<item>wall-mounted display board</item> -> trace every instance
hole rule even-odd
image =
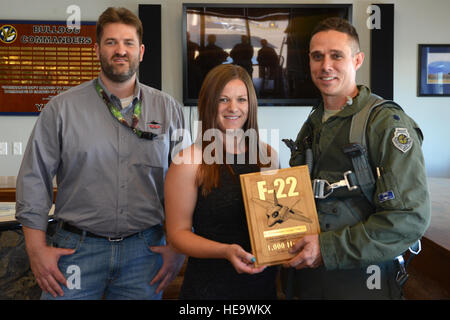
[[[82,22],[79,28],[66,27],[66,21],[24,21],[0,20],[0,115],[37,115],[52,97],[74,86],[97,77],[100,67],[94,48],[96,27],[94,22]]]

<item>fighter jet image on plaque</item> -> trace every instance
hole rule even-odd
[[[305,165],[296,167],[248,174],[244,174],[240,177],[252,249],[256,259],[256,265],[273,265],[280,264],[291,259],[295,255],[288,252],[297,239],[307,234],[318,234],[320,230],[308,169]]]
[[[256,198],[252,198],[252,202],[253,201],[259,204],[267,210],[266,213],[268,221],[267,222],[269,227],[273,226],[277,223],[282,223],[290,218],[296,219],[307,223],[311,223],[313,222],[298,210],[294,209],[295,205],[297,204],[299,200],[294,203],[291,207],[286,206],[279,203],[275,192],[273,192],[274,198],[274,202],[267,201],[263,201]]]

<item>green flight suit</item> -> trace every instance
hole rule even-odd
[[[316,203],[321,231],[319,239],[324,265],[315,269],[304,269],[295,271],[293,292],[296,297],[309,299],[397,299],[402,297],[401,290],[394,280],[398,269],[393,259],[408,249],[427,229],[430,219],[430,202],[423,155],[421,148],[423,137],[418,125],[399,108],[392,104],[376,108],[370,115],[366,131],[367,149],[370,163],[374,171],[378,166],[380,175],[374,173],[376,181],[375,191],[372,205],[364,196],[360,190],[350,191],[346,187],[337,189],[326,199],[318,199]],[[349,134],[352,116],[366,105],[371,91],[366,86],[358,86],[359,94],[355,97],[351,106],[347,106],[339,113],[322,123],[323,103],[317,107],[303,126],[295,142],[298,149],[291,154],[290,166],[305,165],[305,151],[308,144],[312,147],[314,160],[311,179],[324,179],[331,183],[342,180],[344,172],[350,170],[354,171],[351,160],[343,151],[343,146],[349,143]],[[373,271],[373,265],[379,266],[379,283],[373,277],[377,271]],[[285,269],[282,275],[282,286],[286,287],[287,278]]]

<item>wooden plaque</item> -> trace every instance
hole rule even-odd
[[[253,253],[256,258],[256,266],[281,264],[296,256],[287,252],[298,239],[307,234],[318,234],[320,230],[317,213],[312,190],[311,182],[307,166],[299,166],[290,168],[240,175],[242,189],[252,249]]]

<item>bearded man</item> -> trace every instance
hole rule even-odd
[[[95,50],[102,67],[98,78],[72,88],[50,100],[38,118],[29,140],[17,180],[16,218],[22,224],[31,268],[42,291],[41,299],[160,299],[163,290],[177,274],[184,260],[184,256],[177,254],[165,240],[164,229],[163,186],[172,151],[177,146],[190,143],[190,137],[171,142],[173,132],[184,128],[184,119],[181,106],[169,95],[140,83],[135,75],[146,49],[142,43],[142,24],[137,16],[125,8],[109,8],[98,17]],[[52,205],[53,180],[56,175],[57,187],[54,218],[57,222],[50,246],[46,242],[49,211]]]

